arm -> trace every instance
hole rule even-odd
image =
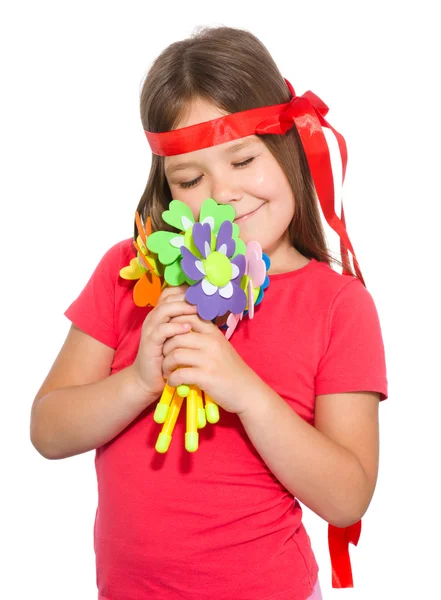
[[[345,393],[316,396],[315,427],[308,424],[272,389],[259,379],[255,386],[251,404],[239,416],[253,444],[270,469],[283,485],[304,504],[328,522],[338,527],[345,527],[358,521],[366,511],[374,493],[378,470],[378,414],[379,394],[371,392]]]
[[[284,486],[303,503],[331,524],[341,527],[357,522],[368,508],[375,488],[378,466],[378,408],[380,394],[375,391],[352,392],[351,390],[379,390],[387,398],[384,355],[377,314],[371,297],[359,281],[352,279],[334,305],[327,350],[319,364],[316,379],[315,428],[305,421],[249,367],[215,326],[196,317],[191,319],[192,332],[168,340],[164,346],[163,372],[172,386],[191,381],[206,392],[223,408],[238,415],[251,441],[269,468]],[[342,372],[347,373],[345,378],[335,380],[335,375]]]
[[[35,397],[31,411],[30,434],[31,442],[41,455],[49,459],[65,458],[89,451],[102,445],[111,440],[136,418],[138,414],[157,398],[148,398],[138,383],[133,371],[133,365],[113,375],[109,376],[114,353],[113,349],[88,335],[72,324],[64,344],[43,384]]]

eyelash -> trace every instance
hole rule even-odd
[[[194,187],[202,178],[202,176],[199,177],[189,182],[184,182],[179,184],[180,188],[186,189]],[[249,164],[253,161],[255,157],[252,157],[240,163],[233,163],[233,166],[237,167],[241,167],[245,166]]]

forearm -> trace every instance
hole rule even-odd
[[[36,402],[31,415],[31,440],[35,448],[47,459],[58,459],[65,458],[86,452],[99,447],[112,439],[136,418],[156,398],[147,398],[145,392],[137,385],[131,366],[94,383],[63,388],[51,391]]]
[[[253,388],[253,395],[248,408],[239,415],[243,425],[252,443],[270,469],[282,484],[300,501],[328,522],[338,527],[343,527],[359,520],[367,509],[370,499],[369,485],[364,471],[356,457],[349,451],[331,440],[305,421],[277,394],[260,379]]]

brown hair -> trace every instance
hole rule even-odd
[[[163,132],[174,129],[190,101],[199,98],[208,100],[220,109],[230,113],[287,102],[292,98],[283,77],[265,46],[252,34],[246,30],[222,26],[213,28],[204,27],[187,39],[170,44],[156,59],[148,72],[143,84],[140,99],[140,112],[143,129],[153,132]],[[292,245],[304,256],[325,262],[329,265],[332,261],[342,267],[341,261],[331,256],[327,246],[319,211],[318,202],[307,160],[295,125],[284,135],[263,135],[259,136],[277,160],[289,181],[295,198],[295,212],[289,228]],[[164,158],[153,154],[150,172],[146,187],[137,207],[143,221],[150,215],[153,229],[172,230],[161,218],[162,212],[167,209],[172,197],[164,172]],[[356,276],[348,264],[346,269]],[[134,233],[136,239],[137,232],[135,224]]]

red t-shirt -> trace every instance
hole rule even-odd
[[[94,532],[99,600],[305,600],[312,592],[319,571],[303,521],[300,503],[280,484],[252,446],[238,417],[221,410],[220,422],[200,430],[199,449],[193,454],[184,449],[185,410],[181,411],[168,453],[159,455],[154,448],[161,426],[152,421],[156,403],[143,412],[113,440],[96,450],[95,460],[99,497]],[[311,425],[314,421],[315,395],[357,391],[379,391],[382,401],[388,397],[383,341],[377,312],[371,295],[358,279],[339,274],[326,264],[313,259],[297,271],[272,275],[262,303],[256,309],[254,319],[244,318],[230,340],[247,364]],[[132,295],[134,282],[119,278],[119,272],[136,254],[131,238],[114,245],[101,260],[81,294],[64,314],[86,333],[115,349],[112,374],[132,364],[137,354],[142,324],[150,308],[136,307]]]

